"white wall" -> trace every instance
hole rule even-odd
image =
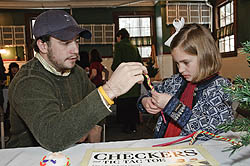
[[[241,53],[240,49],[238,52],[238,55],[235,57],[223,58],[222,60],[222,64],[221,75],[227,78],[231,78],[233,81],[236,76],[236,75],[240,75],[243,78],[250,78],[250,68],[248,67],[249,65],[246,59],[247,55],[246,53]]]
[[[165,54],[161,55],[158,55],[157,57],[158,65],[159,69],[160,79],[162,79],[170,77],[173,73],[173,60],[171,55],[169,54]]]

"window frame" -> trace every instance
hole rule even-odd
[[[234,44],[234,51],[224,52],[221,53],[221,55],[223,58],[226,57],[233,57],[237,56],[237,18],[237,10],[236,1],[234,0],[232,0],[233,2],[233,26]],[[217,30],[220,29],[220,8],[231,2],[231,0],[218,0],[215,5],[215,32],[215,36],[218,47],[220,50],[219,45],[220,44],[219,42],[220,38],[217,37]],[[229,35],[228,37],[230,37]]]
[[[119,30],[119,18],[122,17],[150,17],[151,35],[151,46],[156,44],[156,34],[154,26],[155,24],[154,17],[154,13],[150,11],[149,12],[139,11],[140,12],[136,11],[138,12],[114,12],[113,15],[113,20],[115,24],[115,35]],[[151,59],[151,55],[148,57],[143,57],[142,59],[146,61],[146,60]],[[157,53],[156,54],[157,56]]]

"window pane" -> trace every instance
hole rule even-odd
[[[139,18],[130,18],[130,27],[140,27],[139,22]]]
[[[119,27],[120,29],[125,27],[129,27],[129,19],[127,18],[119,18]]]
[[[219,49],[221,53],[225,52],[224,41],[224,39],[220,39],[219,42]]]
[[[231,13],[230,9],[231,11],[231,3],[227,3],[229,4],[226,4],[226,16],[229,16]]]
[[[140,54],[142,58],[146,58],[151,56],[151,46],[140,46],[142,47],[138,47],[139,51]]]
[[[220,8],[220,19],[225,17],[225,7],[224,6]]]
[[[233,2],[230,3],[231,5],[230,4],[231,8],[231,14],[235,13],[234,12],[233,6]]]
[[[141,18],[141,23],[140,21],[141,27],[150,27],[150,18]]]
[[[235,47],[234,49],[234,35],[231,35],[230,38],[230,51],[234,51]]]
[[[141,28],[141,36],[151,36],[150,33],[150,28]]]
[[[230,44],[229,37],[227,35],[225,38],[225,52],[229,52],[230,50]]]
[[[131,28],[129,31],[130,36],[133,37],[137,37],[141,36],[140,30],[141,29],[137,27],[135,28]]]
[[[31,22],[31,29],[33,29],[35,23],[35,19],[32,19]],[[32,32],[32,39],[35,39],[35,37]],[[34,53],[34,55],[35,55],[35,54]]]
[[[234,21],[234,16],[233,18],[234,14],[233,16],[234,11],[233,6],[233,2],[229,3],[231,4],[231,23],[235,22]]]
[[[231,23],[231,19],[230,16],[227,16],[225,20],[226,20],[226,25],[229,25]]]
[[[220,27],[224,27],[226,24],[225,18],[224,18],[220,20]]]

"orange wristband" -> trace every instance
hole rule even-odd
[[[98,89],[99,91],[107,102],[108,102],[109,105],[113,105],[114,103],[114,101],[109,98],[109,97],[104,90],[102,86],[101,85]]]

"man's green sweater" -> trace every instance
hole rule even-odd
[[[6,147],[18,147],[35,146],[39,145],[51,151],[59,151],[68,148],[77,142],[96,124],[108,115],[110,114],[110,112],[102,101],[100,96],[84,70],[78,66],[75,66],[71,71],[70,76],[58,76],[46,70],[38,60],[37,58],[34,58],[23,66],[12,81],[9,87],[10,117],[11,123],[11,130],[12,136]]]

